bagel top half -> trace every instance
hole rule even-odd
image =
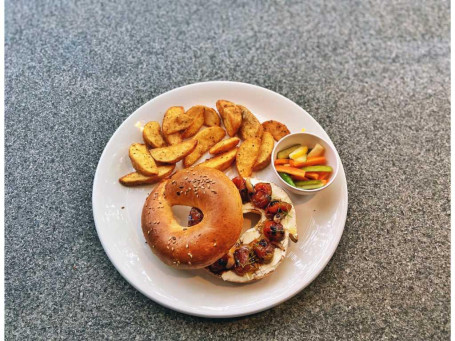
[[[242,230],[243,223],[242,202],[240,195],[236,187],[228,177],[219,170],[201,167],[182,170],[176,173],[169,179],[161,182],[150,194],[146,200],[142,213],[142,230],[148,244],[156,255],[166,264],[183,269],[192,269],[203,268],[211,264],[228,252],[238,239]],[[201,210],[203,214],[203,218],[201,222],[191,227],[179,225],[172,212],[173,205],[181,205],[195,207]]]

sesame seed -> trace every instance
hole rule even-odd
[[[186,247],[187,249],[189,246],[187,242]]]
[[[216,247],[217,245],[216,241],[213,246]]]
[[[192,254],[189,252],[188,251],[188,256],[191,258],[193,258]]]

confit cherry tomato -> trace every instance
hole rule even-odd
[[[245,203],[249,201],[249,197],[247,188],[246,187],[246,183],[245,179],[239,176],[232,179],[233,182],[238,189],[242,199],[242,202]]]
[[[202,211],[197,208],[193,207],[192,207],[189,214],[188,219],[188,226],[192,226],[197,224],[202,221],[203,217],[203,215]]]
[[[275,247],[268,241],[264,238],[255,242],[253,245],[253,249],[258,259],[263,262],[266,263],[270,262],[273,258],[274,252]]]
[[[235,264],[233,268],[234,271],[237,275],[242,276],[247,273],[252,272],[256,270],[258,266],[254,258],[253,259],[254,254],[251,248],[247,245],[243,245],[235,250],[234,255]]]
[[[224,270],[226,270],[226,266],[228,262],[228,255],[225,255],[214,263],[209,266],[209,270],[215,273],[218,273]]]
[[[264,223],[263,230],[263,234],[264,234],[266,238],[273,242],[279,242],[283,240],[285,236],[285,233],[283,225],[281,223],[270,220],[268,220]]]

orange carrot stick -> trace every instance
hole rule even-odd
[[[330,173],[326,172],[320,172],[319,180],[327,180],[329,177]]]
[[[302,170],[297,168],[279,165],[275,167],[275,168],[277,172],[281,172],[286,173],[291,175],[304,177],[305,175],[305,171]]]
[[[309,179],[318,180],[319,178],[319,174],[314,172],[306,172],[305,176],[309,178]]]
[[[292,166],[298,168],[308,166],[321,165],[326,164],[326,158],[323,156],[319,157],[308,158],[307,161],[303,162],[299,162],[293,161],[295,162],[291,163]]]
[[[302,181],[306,181],[310,179],[305,176],[301,177],[303,176],[293,175],[290,177],[294,180]]]
[[[281,165],[288,164],[290,160],[291,159],[276,159],[274,162],[275,165]]]

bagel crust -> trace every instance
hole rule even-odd
[[[239,238],[243,225],[242,201],[238,190],[231,180],[222,172],[215,169],[201,167],[199,168],[191,168],[179,171],[169,179],[162,182],[152,191],[146,200],[142,213],[142,228],[145,239],[152,250],[165,264],[182,269],[195,269],[207,267],[226,254]],[[181,205],[195,207],[201,210],[203,214],[202,222],[190,227],[182,226],[176,221],[172,211],[173,205]]]

